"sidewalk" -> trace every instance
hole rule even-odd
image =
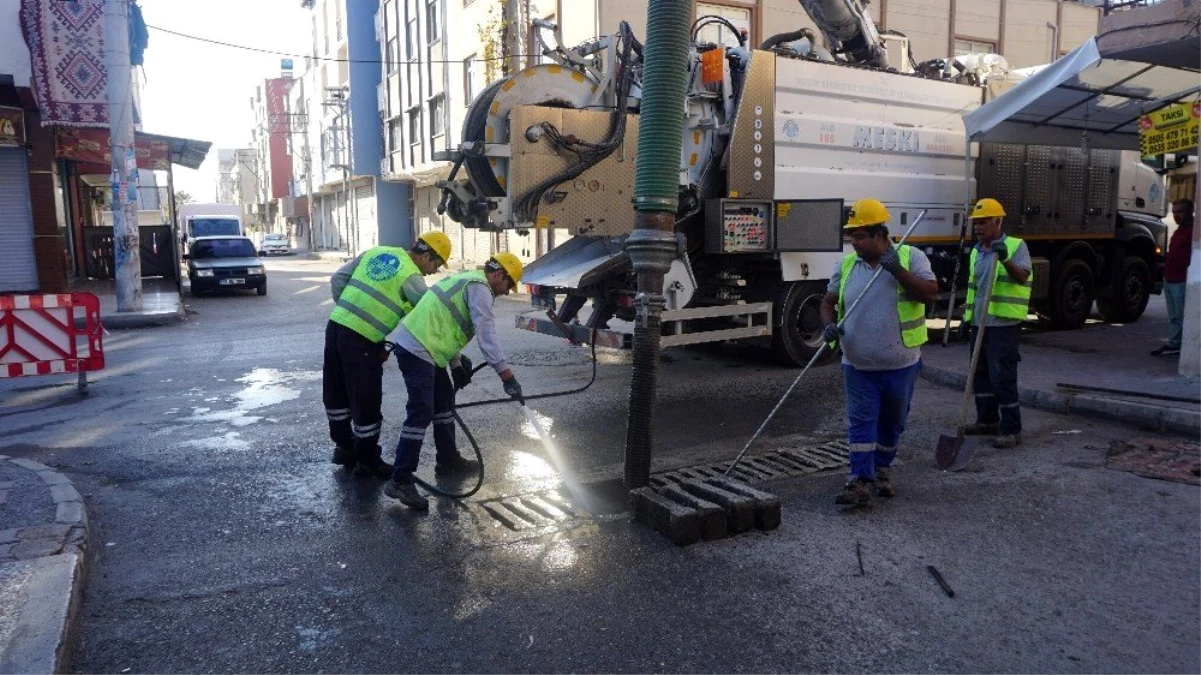
[[[108,329],[137,328],[141,327],[170,325],[182,322],[185,316],[178,288],[173,280],[158,278],[142,279],[143,291],[143,310],[139,312],[117,312],[115,280],[97,280],[91,279],[79,282],[71,287],[71,292],[87,292],[95,294],[100,299],[102,324]]]
[[[1019,372],[1020,399],[1023,405],[1055,412],[1115,420],[1142,428],[1197,436],[1201,431],[1201,396],[1201,382],[1178,375],[1176,357],[1151,357],[1149,352],[1161,345],[1169,330],[1163,296],[1152,296],[1146,312],[1139,321],[1124,325],[1090,323],[1078,331],[1054,331],[1030,325],[1023,331]],[[941,330],[931,330],[930,342],[923,350],[923,378],[962,390],[969,365],[969,345],[953,343],[941,348]],[[1060,385],[1073,385],[1114,390],[1125,393],[1085,391]],[[1191,399],[1190,402],[1168,400],[1164,397]],[[932,322],[931,327],[943,325],[941,321]]]
[[[78,610],[86,577],[88,525],[82,498],[65,476],[37,462],[0,455],[0,519],[0,607],[4,608],[0,622],[0,673],[43,673],[62,672],[68,656],[71,626]]]

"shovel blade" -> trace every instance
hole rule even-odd
[[[936,448],[935,457],[936,464],[940,469],[948,471],[959,471],[966,467],[975,451],[975,440],[969,437],[944,435],[940,435]]]

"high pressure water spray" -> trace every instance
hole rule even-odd
[[[443,489],[414,475],[414,481],[428,491],[443,497],[454,499],[464,499],[477,493],[482,488],[484,477],[484,462],[479,444],[466,423],[459,414],[459,409],[514,402],[511,396],[457,404],[452,412],[454,419],[471,444],[479,469],[473,486],[465,492],[455,492]],[[549,437],[527,405],[528,401],[571,395],[583,392],[595,383],[597,375],[596,337],[594,328],[591,341],[591,376],[588,382],[579,388],[525,396],[520,405],[524,413],[545,445],[549,443]],[[385,348],[388,353],[396,355],[399,345],[389,341]],[[471,370],[473,375],[489,364],[482,363]],[[397,361],[399,366],[399,355]]]

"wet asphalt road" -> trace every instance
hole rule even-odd
[[[192,315],[181,326],[114,333],[107,341],[109,364],[83,402],[49,378],[0,382],[0,453],[37,459],[68,473],[88,502],[94,556],[71,666],[78,672],[807,671],[1197,672],[1201,517],[1194,488],[1104,469],[1104,447],[1139,432],[1027,411],[1028,443],[1021,452],[984,452],[971,471],[950,475],[933,472],[928,456],[909,459],[898,468],[901,497],[862,514],[840,514],[829,502],[843,479],[837,472],[772,485],[785,502],[784,528],[680,549],[618,515],[571,518],[538,533],[509,531],[478,506],[487,499],[552,490],[561,483],[550,456],[512,404],[471,409],[464,414],[483,446],[490,476],[484,491],[467,506],[440,499],[428,515],[416,515],[382,497],[379,483],[353,479],[331,465],[320,396],[320,347],[328,304],[328,263],[285,259],[270,262],[270,295],[187,299]],[[753,349],[669,350],[660,377],[657,462],[682,465],[728,459],[738,451],[795,375]],[[554,435],[568,476],[588,484],[621,474],[629,368],[624,355],[602,352],[597,383],[585,394],[532,405]],[[497,302],[504,345],[528,394],[581,386],[590,374],[587,351],[511,328],[518,301]],[[772,427],[766,446],[842,436],[842,393],[836,368],[819,368]],[[906,445],[926,449],[951,423],[960,396],[922,383]],[[390,366],[385,379],[385,446],[396,440],[404,397],[400,375]],[[497,378],[482,371],[463,401],[501,396]],[[926,574],[925,564],[937,564],[958,593],[946,599]],[[854,554],[860,544],[868,574],[859,576]]]

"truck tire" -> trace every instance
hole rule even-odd
[[[784,364],[792,366],[805,366],[820,346],[810,346],[807,342],[817,339],[823,327],[820,317],[820,304],[826,293],[826,285],[821,282],[794,282],[785,284],[774,303],[773,310],[781,319],[780,325],[774,328],[772,338],[773,353]],[[835,355],[836,351],[827,350],[827,355],[818,363],[824,363]]]
[[[1108,297],[1098,296],[1096,300],[1098,311],[1107,322],[1118,323],[1127,323],[1135,321],[1144,313],[1151,293],[1151,276],[1150,267],[1144,259],[1136,256],[1125,256],[1122,261],[1117,277],[1114,282],[1113,296]]]
[[[1052,282],[1049,317],[1055,327],[1061,329],[1077,329],[1083,326],[1089,317],[1096,295],[1095,279],[1092,270],[1087,263],[1079,259],[1070,259],[1065,262]]]

